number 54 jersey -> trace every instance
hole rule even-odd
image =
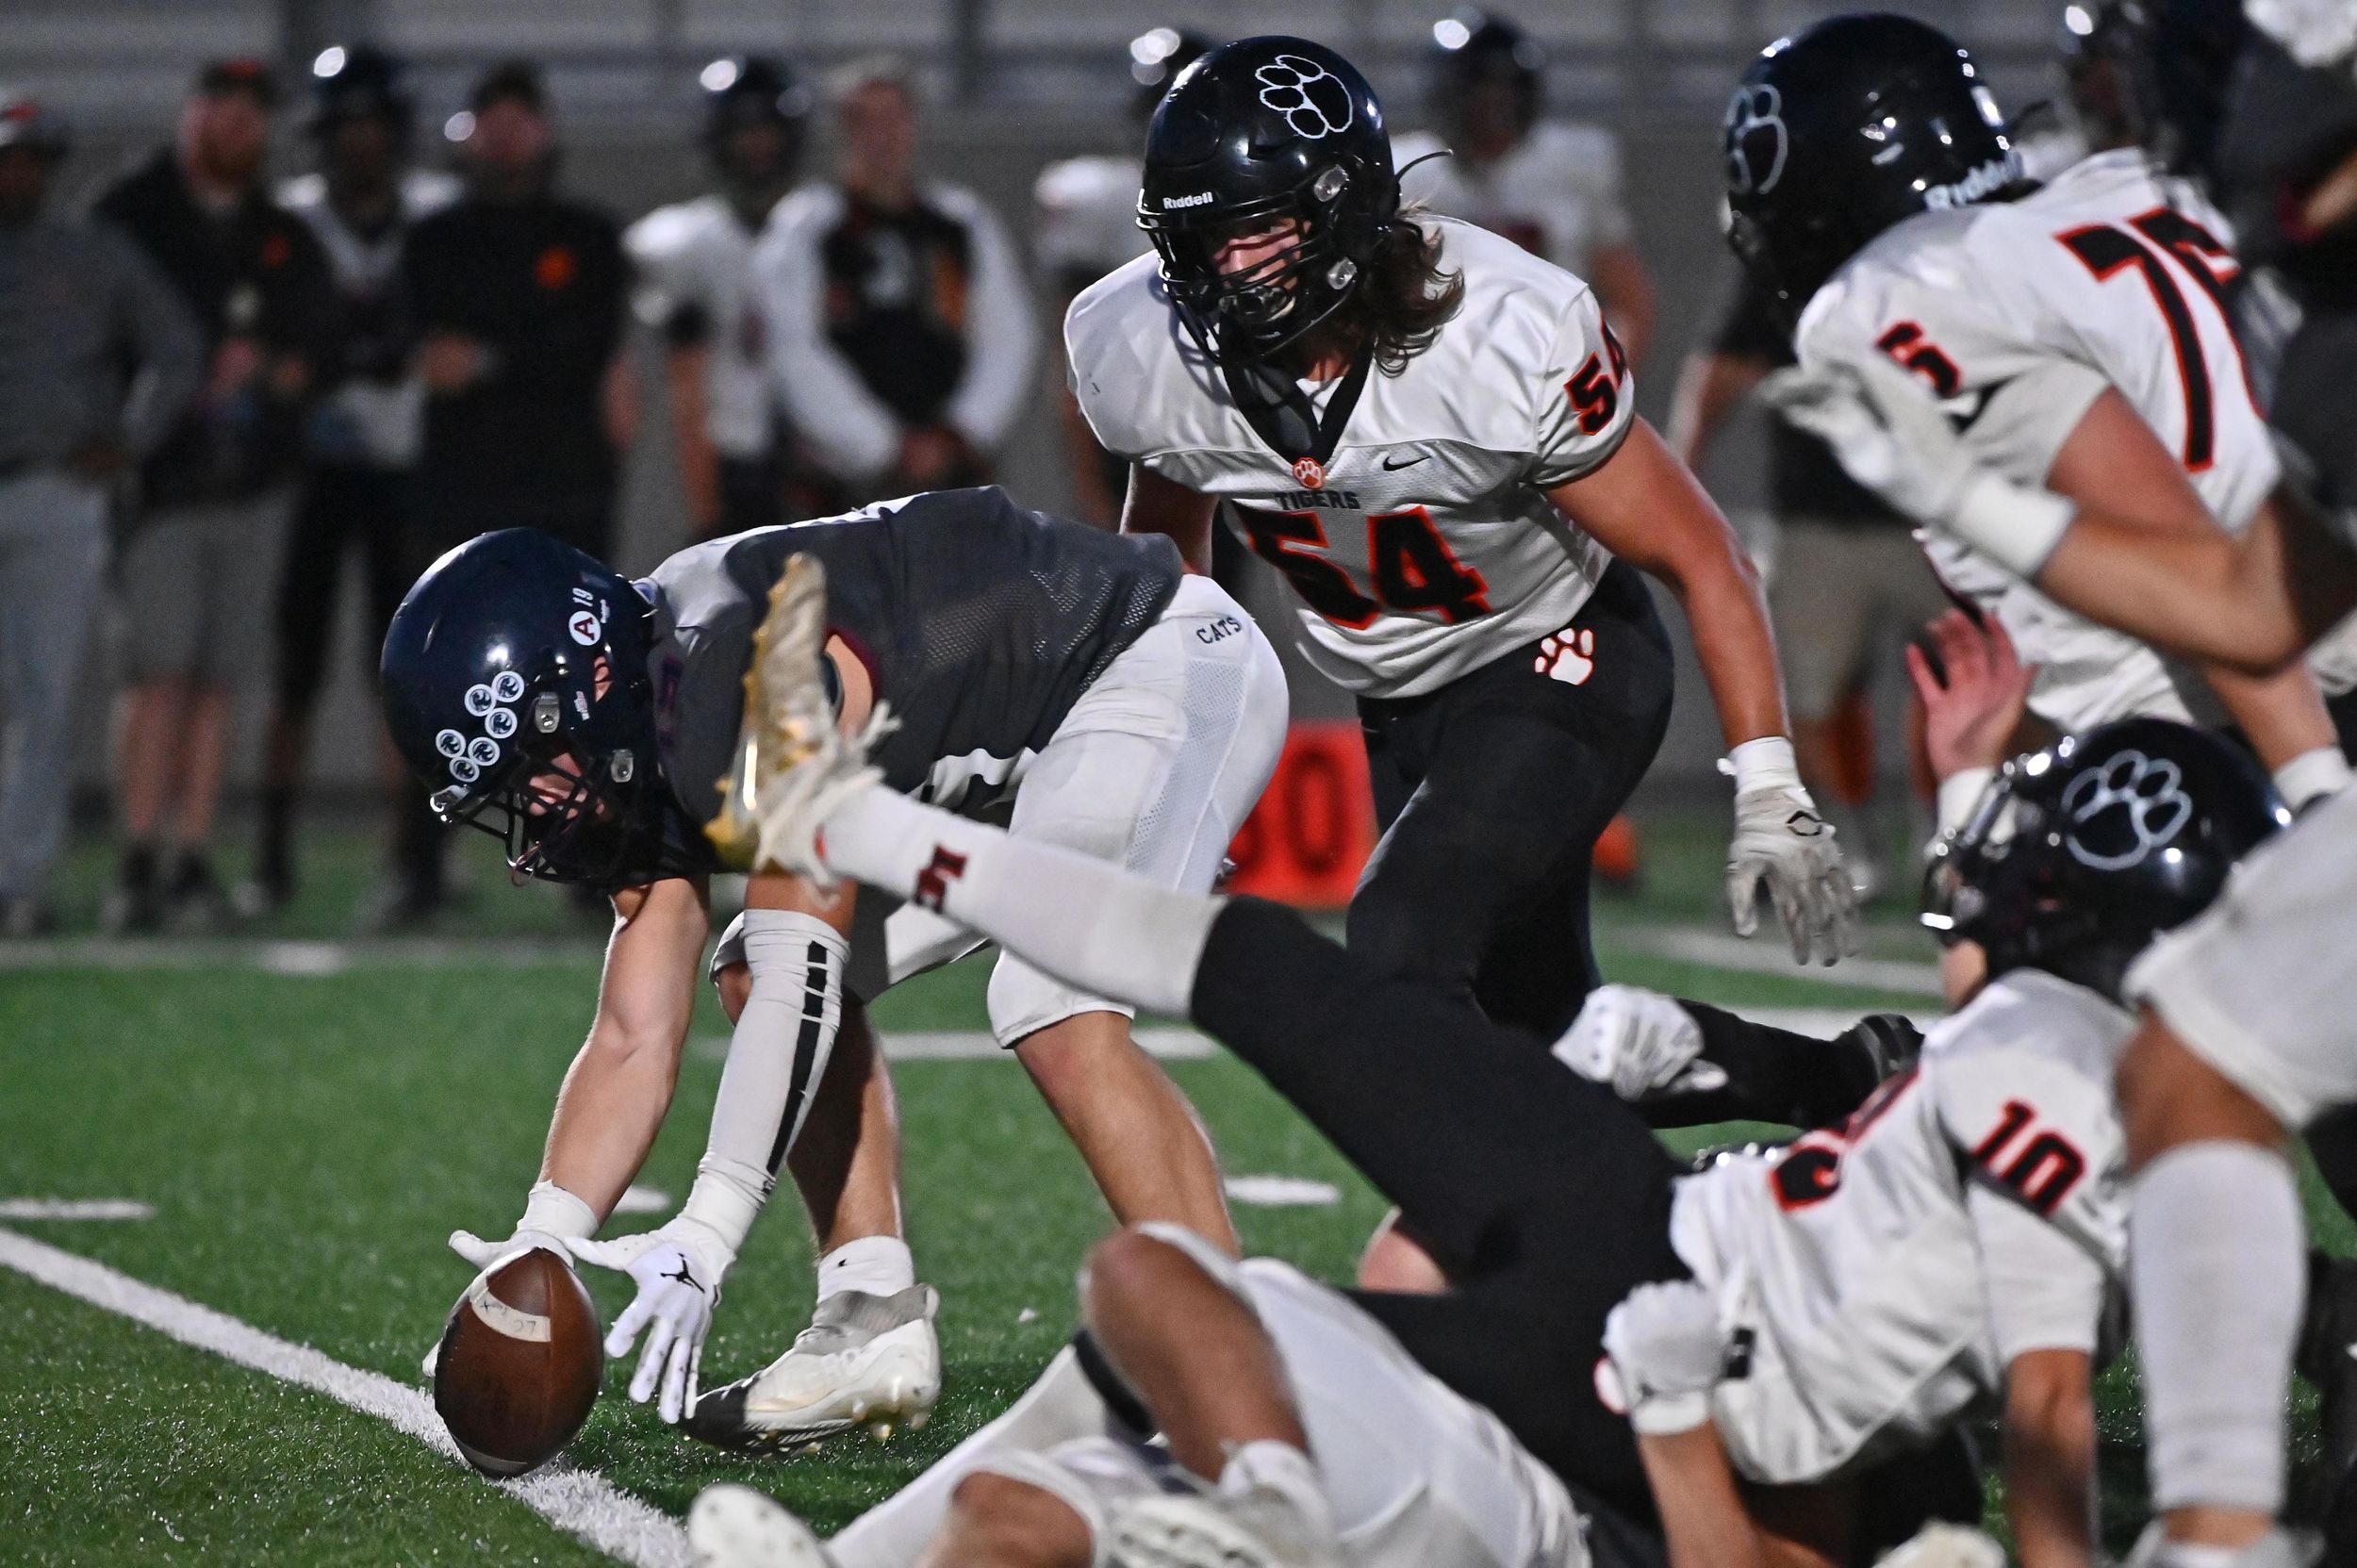
[[[2006,1365],[2029,1349],[2095,1350],[2126,1251],[2125,1151],[2111,1086],[2114,1064],[2134,1027],[2134,1016],[2095,992],[2036,970],[2013,970],[1929,1032],[1920,1065],[1887,1082],[1840,1128],[1816,1131],[1777,1150],[1726,1157],[1677,1183],[1671,1240],[1699,1279],[1715,1288],[1736,1346],[1711,1411],[1738,1470],[1764,1483],[1823,1479],[1926,1441],[2001,1389]]]
[[[1439,236],[1442,270],[1462,279],[1460,308],[1396,375],[1376,369],[1329,383],[1282,386],[1296,410],[1289,425],[1247,416],[1233,386],[1177,323],[1150,255],[1119,269],[1077,298],[1064,324],[1074,394],[1097,438],[1109,451],[1186,488],[1215,498],[1248,545],[1284,574],[1296,593],[1310,663],[1343,688],[1371,697],[1420,696],[1562,628],[1580,609],[1611,559],[1607,550],[1568,521],[1543,492],[1591,471],[1616,452],[1635,419],[1628,367],[1586,284],[1510,242],[1459,221],[1422,219]]]
[[[2226,288],[2237,272],[2221,218],[2180,181],[2165,179],[2139,150],[2096,154],[2024,198],[1917,215],[1878,237],[1809,300],[1795,344],[1804,364],[1878,349],[1912,370],[1944,401],[1974,455],[2016,482],[2041,487],[2065,442],[2105,388],[2116,388],[2180,463],[2213,517],[2238,533],[2277,484],[2281,468],[2250,390],[2227,311]],[[2136,641],[2066,611],[1981,555],[1936,537],[1925,546],[1943,580],[1999,614],[2028,663],[2040,666],[2031,705],[2065,732],[2135,714],[2185,720],[2209,701],[2194,680]]]

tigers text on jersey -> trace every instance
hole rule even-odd
[[[1614,454],[1635,420],[1633,381],[1587,285],[1507,240],[1463,222],[1437,218],[1442,269],[1462,275],[1462,306],[1398,376],[1371,372],[1326,460],[1288,461],[1255,432],[1221,374],[1178,326],[1149,255],[1116,271],[1075,300],[1065,323],[1075,397],[1106,450],[1190,489],[1226,502],[1230,522],[1295,587],[1310,662],[1346,690],[1374,697],[1419,696],[1563,627],[1586,602],[1610,555],[1568,521],[1543,492],[1591,471]]]
[[[633,308],[641,321],[679,344],[701,343],[706,347],[706,432],[716,450],[732,458],[757,460],[770,452],[776,426],[766,378],[766,334],[748,283],[757,232],[749,228],[727,197],[715,193],[653,210],[629,227],[624,241],[637,276]]]
[[[278,193],[281,206],[306,223],[326,254],[338,302],[333,359],[321,374],[330,387],[311,410],[305,438],[309,454],[314,459],[399,469],[415,463],[421,437],[423,388],[408,369],[412,344],[399,289],[403,241],[411,223],[456,200],[462,187],[453,176],[435,171],[412,170],[404,173],[397,188],[398,209],[394,221],[373,233],[354,228],[330,205],[324,175],[314,173],[287,181]]]
[[[1886,1083],[1841,1129],[1814,1131],[1780,1150],[1726,1158],[1677,1184],[1672,1240],[1699,1279],[1715,1288],[1737,1336],[1727,1376],[1713,1392],[1713,1417],[1738,1470],[1768,1484],[1810,1481],[1929,1439],[1974,1403],[2000,1391],[2006,1364],[2028,1349],[2096,1349],[2110,1287],[2125,1265],[2124,1145],[2111,1092],[2113,1067],[2135,1019],[2098,994],[2039,971],[2006,974],[1929,1033],[1919,1067]]]
[[[2223,291],[2236,272],[2222,220],[2179,182],[2163,179],[2143,153],[2127,149],[2085,158],[2027,197],[1918,215],[1886,232],[1848,263],[1808,303],[1796,341],[1804,364],[1833,355],[1879,348],[1920,375],[1961,421],[1973,455],[2017,482],[2042,487],[2060,449],[2105,387],[2116,388],[2181,462],[2207,507],[2229,529],[2241,531],[2277,483],[2280,468],[2233,334]],[[2190,677],[2135,641],[2067,612],[1983,557],[1943,539],[1925,544],[1942,578],[2000,614],[2027,663],[2039,667],[2032,708],[2065,732],[2135,714],[2187,719]]]
[[[686,815],[700,824],[718,812],[718,782],[733,761],[752,635],[789,557],[808,552],[826,567],[830,634],[843,636],[868,667],[876,692],[899,722],[872,753],[889,786],[952,810],[983,805],[1006,793],[1089,685],[1164,611],[1183,574],[1168,539],[1122,536],[1017,508],[997,487],[922,493],[836,518],[765,528],[693,546],[668,558],[643,586],[654,603],[655,644],[651,664],[665,778]]]
[[[1409,171],[1411,161],[1444,150],[1443,140],[1428,132],[1412,133],[1394,144],[1394,166],[1403,170],[1403,196],[1441,213],[1469,221],[1510,239],[1565,270],[1586,276],[1597,249],[1629,245],[1634,230],[1622,195],[1622,160],[1617,137],[1599,126],[1542,121],[1492,163],[1483,168],[1461,155],[1433,157]]]

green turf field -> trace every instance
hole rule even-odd
[[[145,1221],[5,1219],[2,1225],[410,1386],[468,1270],[442,1245],[453,1226],[494,1233],[511,1222],[536,1165],[552,1091],[591,1015],[597,941],[540,889],[511,892],[489,880],[438,941],[339,946],[368,858],[355,840],[329,846],[311,893],[267,932],[280,946],[166,944],[140,953],[74,937],[0,965],[0,1198],[127,1199],[154,1206]],[[574,1562],[599,1555],[399,1430],[313,1393],[248,1370],[0,1268],[0,1560],[48,1562]],[[911,1230],[923,1276],[940,1288],[948,1387],[933,1424],[880,1446],[864,1436],[790,1461],[746,1463],[682,1440],[623,1396],[623,1365],[569,1458],[671,1515],[710,1481],[731,1477],[767,1487],[827,1528],[841,1525],[1004,1405],[1070,1331],[1072,1269],[1107,1218],[1083,1172],[1019,1071],[1005,1060],[902,1063]],[[1381,1207],[1324,1143],[1243,1068],[1224,1058],[1173,1065],[1211,1124],[1228,1172],[1321,1178],[1343,1189],[1333,1206],[1237,1211],[1245,1244],[1339,1280]],[[1736,1006],[1931,1007],[1924,998],[1666,959],[1631,944],[1662,928],[1724,929],[1711,903],[1716,823],[1656,823],[1648,891],[1604,906],[1608,973]],[[704,1370],[717,1383],[766,1362],[805,1320],[808,1248],[791,1200],[780,1201],[730,1279]],[[726,1026],[709,1003],[684,1071],[677,1112],[641,1180],[677,1198],[692,1180]],[[981,1030],[985,964],[969,963],[906,986],[877,1010],[882,1032]],[[2118,1535],[2134,1516],[2140,1461],[2131,1383],[2123,1371],[2106,1384],[2106,1460]],[[1880,918],[1871,949],[1883,960],[1926,962],[1931,950],[1894,915]],[[87,907],[102,867],[84,850],[73,885]],[[627,1281],[592,1273],[602,1311],[618,1312]]]

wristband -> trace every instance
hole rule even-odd
[[[1696,1429],[1711,1420],[1710,1396],[1708,1391],[1694,1391],[1673,1395],[1655,1395],[1632,1406],[1628,1417],[1631,1428],[1642,1436],[1672,1436]]]
[[[2275,770],[2271,778],[2285,805],[2296,815],[2310,805],[2341,790],[2352,778],[2350,767],[2336,746],[2325,745],[2297,756]]]
[[[1941,780],[1937,785],[1936,836],[1942,837],[1958,832],[1967,825],[1972,813],[1995,777],[1996,769],[1988,766],[1961,768]]]
[[[1781,788],[1798,793],[1805,800],[1806,792],[1798,774],[1792,742],[1782,734],[1761,736],[1732,747],[1721,768],[1733,776],[1738,795]]]
[[[2076,504],[2050,492],[2019,486],[1993,473],[1980,472],[1969,483],[1942,528],[2026,582],[2034,582],[2077,516]]]
[[[699,1163],[698,1175],[679,1216],[696,1221],[714,1232],[733,1256],[740,1250],[771,1189],[772,1180],[762,1170],[718,1155],[708,1154]]]
[[[537,1181],[529,1191],[527,1204],[516,1229],[519,1231],[536,1231],[568,1239],[587,1239],[599,1230],[599,1219],[586,1202],[574,1194],[551,1180]]]

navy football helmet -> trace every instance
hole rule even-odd
[[[799,159],[803,134],[814,105],[814,93],[797,71],[781,57],[757,55],[720,57],[703,67],[698,77],[704,104],[700,139],[711,157],[725,163],[729,140],[733,132],[750,125],[776,126],[783,144],[779,174],[790,175]]]
[[[660,771],[651,676],[651,608],[632,584],[598,560],[536,530],[514,528],[485,535],[444,554],[412,587],[389,623],[379,677],[388,731],[405,764],[427,784],[437,817],[501,836],[513,871],[544,880],[618,887],[699,868],[668,828],[675,810]]]
[[[406,139],[412,129],[417,106],[404,66],[394,55],[366,44],[350,46],[335,45],[321,51],[312,63],[311,102],[305,128],[314,137],[322,137],[347,120],[369,119],[383,121],[398,139]]]
[[[2023,176],[2000,109],[1970,55],[1943,33],[1920,22],[1882,12],[1838,16],[1770,45],[1744,74],[1733,95],[1722,128],[1730,243],[1754,277],[1793,316],[1842,264],[1882,232],[1918,212],[1969,205],[2004,192]]]
[[[1972,940],[1986,951],[1991,976],[2018,967],[2042,968],[2117,998],[2127,965],[2153,937],[2196,916],[2221,892],[2233,864],[2291,818],[2268,780],[2250,755],[2215,733],[2152,718],[2107,723],[2006,764],[1964,827],[1936,847],[1927,876],[1923,923],[1950,940]]]
[[[1211,50],[1178,74],[1148,127],[1138,217],[1161,256],[1162,277],[1179,320],[1207,354],[1226,364],[1264,361],[1329,317],[1349,298],[1398,211],[1399,191],[1380,104],[1360,73],[1336,52],[1303,39],[1275,36],[1244,39]],[[1228,274],[1219,267],[1218,251],[1228,239],[1288,222],[1297,224],[1297,241],[1245,271]]]

